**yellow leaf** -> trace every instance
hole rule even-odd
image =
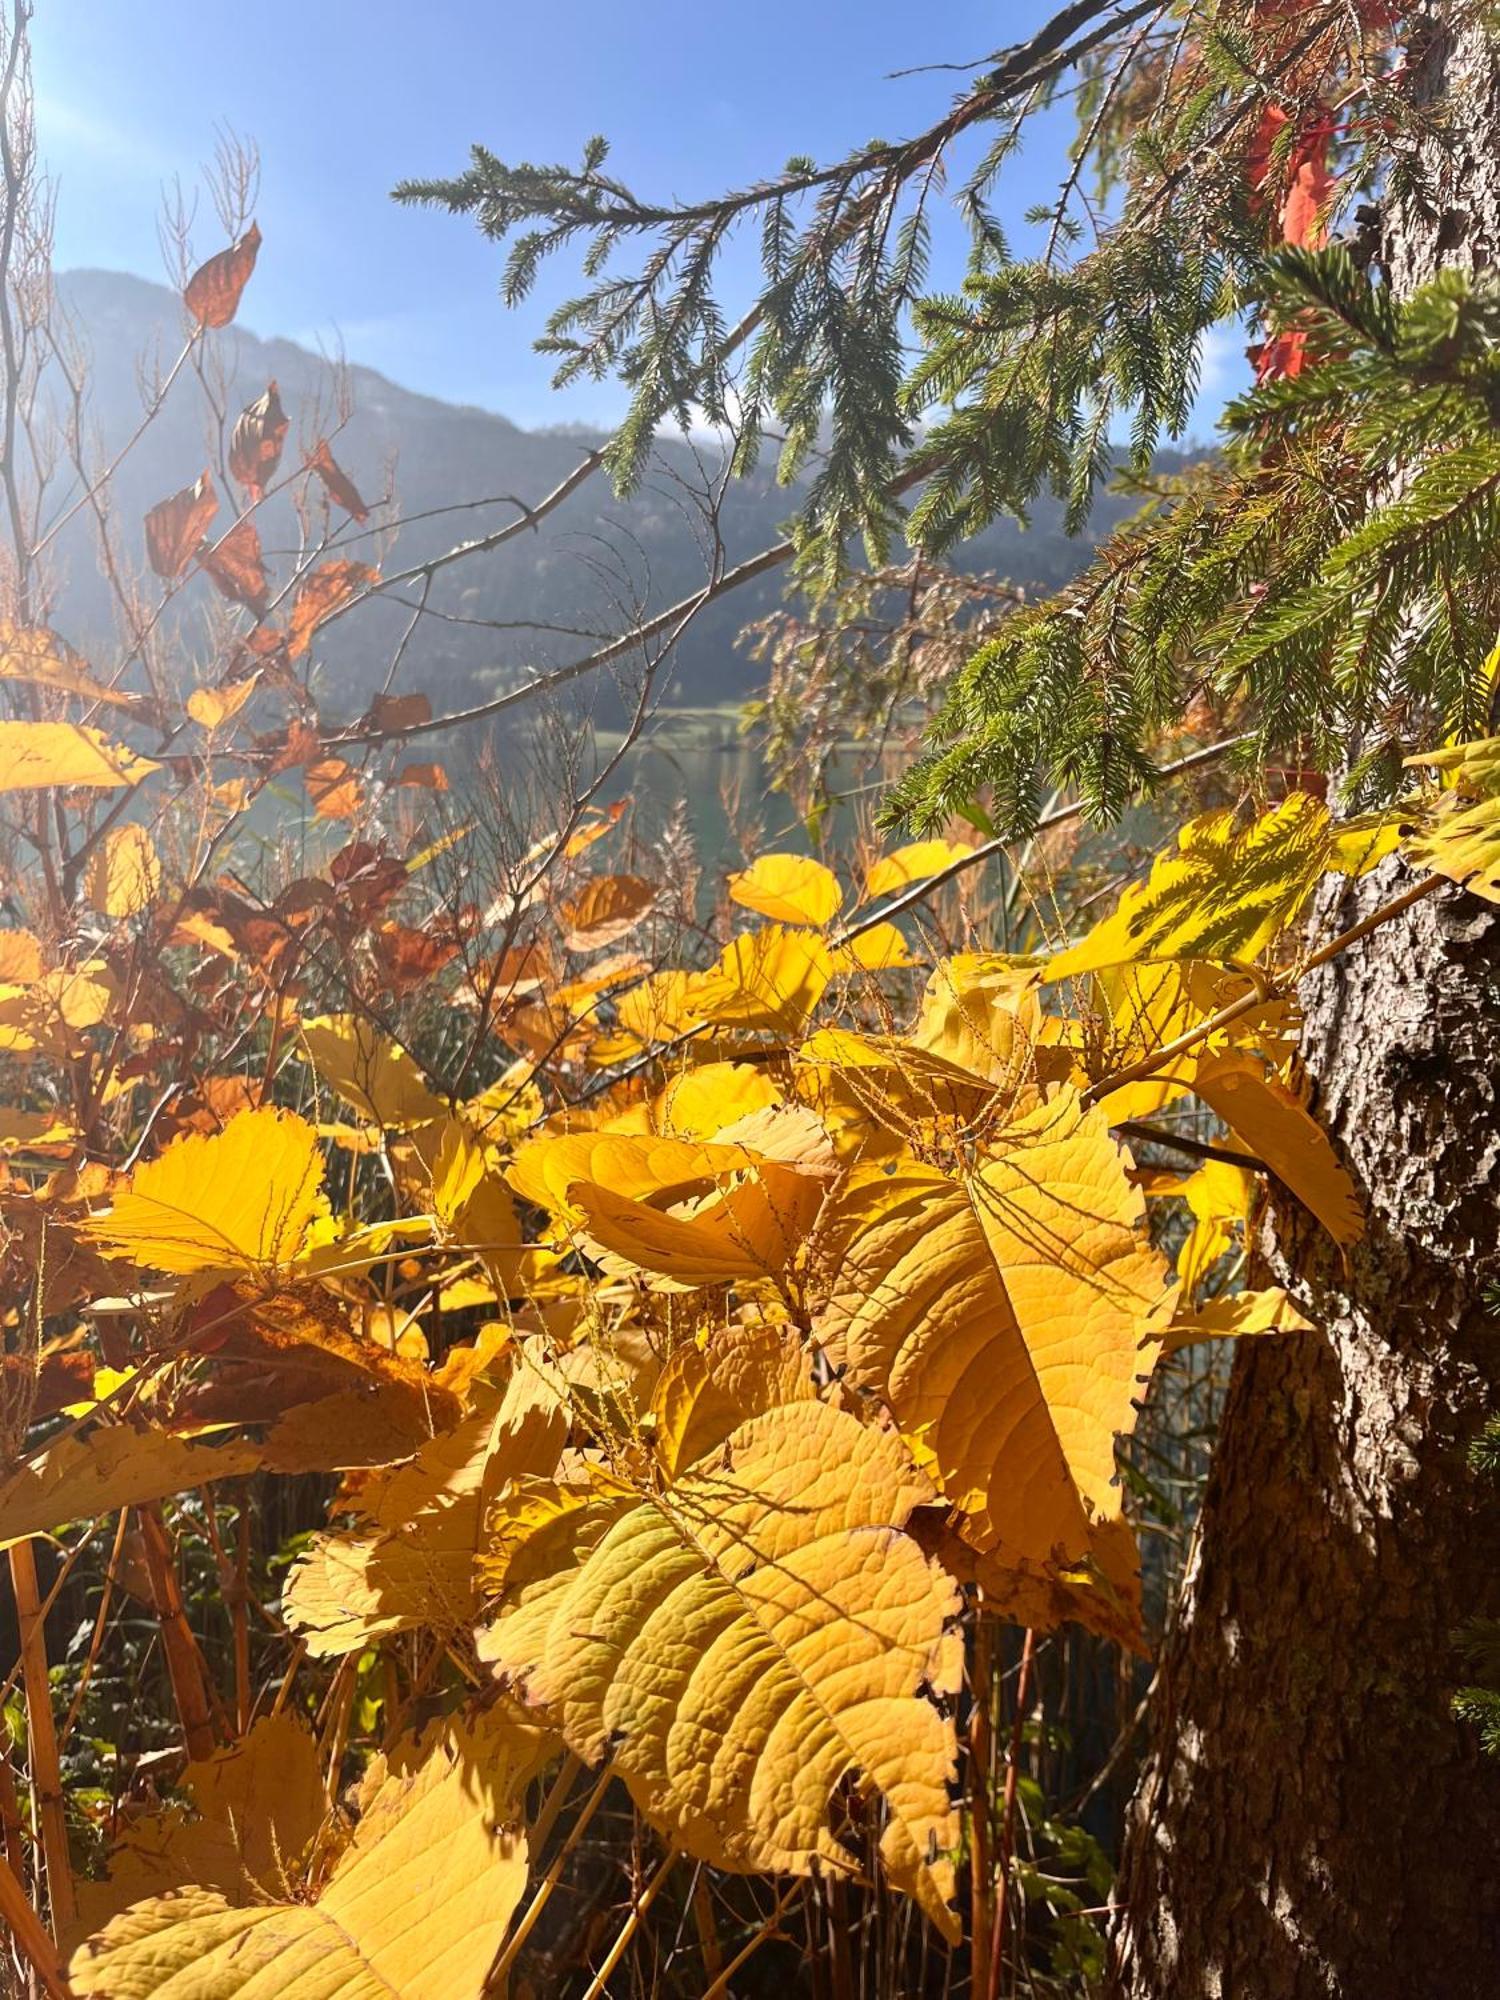
[[[245,1443],[201,1444],[160,1430],[120,1424],[97,1427],[84,1434],[65,1435],[0,1480],[0,1548],[69,1523],[111,1513],[124,1506],[145,1504],[222,1478],[241,1476],[262,1463],[260,1447]]]
[[[959,1601],[950,1579],[901,1530],[928,1493],[896,1438],[816,1399],[772,1405],[762,1407],[696,1460],[636,1492],[601,1474],[590,1489],[520,1488],[496,1513],[494,1528],[504,1551],[498,1617],[480,1637],[480,1652],[554,1717],[573,1751],[590,1762],[609,1756],[643,1812],[691,1854],[725,1869],[809,1874],[816,1866],[847,1874],[855,1864],[827,1822],[830,1798],[850,1773],[883,1798],[888,1817],[880,1845],[887,1876],[951,1936],[955,1817],[947,1793],[954,1762],[953,1724],[928,1697],[955,1691],[960,1659],[948,1622]]]
[[[0,982],[17,985],[30,985],[41,978],[43,966],[40,942],[34,934],[26,930],[8,929],[0,931]]]
[[[645,1132],[690,1139],[709,1139],[748,1114],[774,1106],[778,1100],[777,1088],[763,1068],[746,1063],[711,1062],[686,1070],[672,1079],[650,1103],[610,1121],[609,1130]]]
[[[780,1407],[813,1399],[816,1393],[810,1361],[796,1336],[787,1329],[765,1326],[743,1329],[700,1345],[697,1341],[674,1352],[663,1369],[652,1398],[656,1457],[670,1478],[719,1447],[740,1423]]]
[[[862,900],[867,901],[896,891],[937,874],[954,863],[967,858],[975,850],[968,844],[938,839],[929,839],[904,846],[873,862],[867,870]]]
[[[477,1610],[473,1577],[486,1491],[524,1475],[550,1477],[567,1434],[568,1419],[557,1388],[542,1380],[533,1361],[519,1362],[503,1398],[492,1391],[479,1397],[477,1411],[453,1431],[435,1438],[407,1465],[372,1481],[361,1494],[366,1522],[356,1529],[318,1536],[287,1579],[285,1616],[317,1657],[349,1653],[389,1634],[421,1628],[454,1633],[472,1624]]]
[[[0,621],[0,680],[18,681],[70,694],[90,703],[126,708],[136,705],[140,697],[105,686],[93,676],[84,660],[55,633],[47,629],[20,627],[7,620]]]
[[[518,1150],[509,1172],[516,1190],[582,1229],[593,1242],[633,1266],[687,1288],[773,1274],[791,1264],[812,1226],[827,1188],[826,1159],[785,1161],[748,1145],[694,1142],[607,1133],[584,1133],[535,1140]]]
[[[301,1023],[299,1032],[305,1053],[323,1082],[364,1118],[385,1129],[398,1131],[445,1117],[448,1106],[429,1089],[417,1065],[405,1049],[359,1016],[347,1014],[308,1018]]]
[[[327,1806],[315,1740],[303,1720],[291,1712],[261,1718],[238,1743],[186,1768],[176,1785],[185,1798],[129,1824],[110,1854],[107,1878],[77,1883],[76,1940],[102,1928],[110,1918],[133,1903],[193,1884],[219,1892],[229,1903],[242,1906],[282,1892],[287,1872],[296,1869],[325,1818]]]
[[[39,788],[121,788],[134,785],[160,768],[159,764],[107,739],[99,730],[64,722],[0,721],[0,792]]]
[[[690,978],[685,1000],[694,1016],[721,1025],[794,1034],[817,1005],[833,973],[832,957],[825,940],[811,931],[771,926],[732,939],[711,969]]]
[[[1358,1241],[1364,1230],[1364,1206],[1353,1181],[1337,1157],[1327,1133],[1279,1080],[1267,1073],[1264,1062],[1254,1053],[1233,1050],[1201,1056],[1193,1071],[1193,1089],[1257,1158],[1263,1161],[1342,1246]]]
[[[893,923],[881,922],[864,931],[848,942],[833,949],[833,969],[836,976],[845,976],[859,971],[872,972],[910,968],[914,962],[905,938]]]
[[[1314,1330],[1314,1325],[1296,1307],[1283,1287],[1271,1287],[1223,1294],[1195,1308],[1175,1307],[1163,1323],[1162,1350],[1166,1355],[1197,1341],[1229,1337],[1246,1337]]]
[[[618,997],[614,1004],[620,1028],[638,1044],[647,1045],[670,1037],[696,1025],[701,1017],[695,1010],[693,989],[696,975],[674,968],[644,980]]]
[[[198,687],[189,695],[186,705],[187,715],[210,733],[239,713],[254,692],[259,680],[258,672],[230,684],[216,688]]]
[[[92,908],[110,918],[132,918],[150,906],[161,888],[160,860],[150,833],[141,825],[127,824],[111,829],[94,852],[87,874],[87,892]]]
[[[1239,964],[1254,959],[1301,914],[1320,876],[1331,867],[1358,874],[1380,856],[1383,821],[1333,827],[1325,804],[1306,793],[1293,793],[1269,813],[1241,828],[1231,810],[1201,816],[1180,829],[1176,850],[1158,856],[1146,881],[1125,890],[1114,911],[1076,944],[1050,959],[1044,973],[1049,982],[1110,966],[1144,961],[1202,959]]]
[[[107,1210],[79,1226],[107,1255],[125,1257],[147,1268],[188,1276],[261,1276],[293,1262],[305,1247],[313,1223],[328,1213],[323,1186],[323,1163],[315,1129],[297,1115],[268,1107],[239,1112],[217,1135],[192,1134],[174,1141],[156,1160],[138,1168]]]
[[[816,860],[785,852],[760,855],[747,869],[728,876],[728,893],[733,901],[782,925],[820,927],[828,923],[842,905],[842,890],[832,871]]]
[[[488,1970],[527,1882],[527,1841],[517,1825],[525,1786],[550,1748],[547,1735],[501,1708],[465,1722],[438,1723],[374,1761],[361,1789],[361,1816],[352,1839],[315,1901],[260,1902],[237,1907],[216,1889],[194,1886],[133,1905],[73,1954],[68,1973],[74,1994],[113,2000],[329,2000],[480,2000]]]
[[[1489,902],[1500,902],[1500,737],[1492,737],[1407,761],[1436,768],[1450,786],[1424,814],[1402,843],[1405,854],[1418,865],[1452,880]]]
[[[1168,1286],[1167,1266],[1145,1240],[1145,1204],[1099,1110],[1081,1111],[1075,1093],[1066,1089],[1004,1132],[1002,1143],[961,1180],[909,1158],[890,1174],[875,1170],[856,1174],[842,1197],[828,1252],[838,1277],[820,1333],[843,1354],[852,1383],[882,1395],[952,1504],[968,1516],[962,1532],[977,1547],[1036,1564],[1087,1556],[1093,1521],[1117,1517],[1121,1498],[1114,1480],[1114,1440],[1129,1431],[1152,1357],[1142,1347]]]

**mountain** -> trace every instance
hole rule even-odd
[[[601,475],[587,482],[539,528],[440,574],[404,659],[400,684],[427,690],[437,707],[481,699],[544,667],[590,650],[585,633],[613,634],[636,607],[659,610],[701,587],[705,576],[704,525],[692,498],[703,486],[704,464],[687,441],[664,438],[640,493],[616,500]],[[263,340],[233,325],[212,338],[210,385],[227,424],[274,379],[291,422],[282,468],[336,426],[341,394],[348,413],[334,440],[338,460],[368,501],[394,493],[394,504],[371,519],[405,518],[395,535],[363,535],[342,521],[348,555],[395,570],[517,518],[501,495],[531,504],[552,490],[602,437],[579,429],[527,431],[497,415],[414,393],[355,363],[342,369],[289,340]],[[168,367],[182,344],[182,312],[175,293],[130,275],[81,269],[59,279],[59,297],[90,354],[91,429],[105,458],[112,458],[141,422],[143,381]],[[212,466],[221,495],[220,528],[230,519],[215,427],[201,386],[184,370],[159,414],[125,458],[111,486],[116,530],[127,560],[143,568],[145,512]],[[679,647],[668,699],[686,706],[738,702],[754,695],[760,670],[734,644],[739,628],[779,602],[785,575],[771,572],[700,613]],[[328,629],[318,642],[321,702],[329,716],[356,712],[381,683],[411,615],[402,604],[381,599]],[[960,562],[1041,589],[1064,581],[1086,561],[1091,543],[1065,536],[1057,503],[1042,502],[1029,529],[999,522],[959,553]],[[112,604],[82,515],[58,541],[62,571],[58,621],[84,650],[107,650]],[[772,541],[797,502],[767,464],[727,490],[719,521],[726,561],[733,564]],[[282,576],[301,532],[289,501],[277,500],[259,516],[262,543]],[[216,598],[201,576],[182,592],[180,618],[200,619]],[[1096,529],[1124,515],[1130,503],[1107,497],[1096,512]],[[526,630],[528,619],[572,631]],[[702,454],[711,475],[717,450]]]

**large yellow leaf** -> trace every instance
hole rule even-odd
[[[323,1163],[315,1130],[297,1115],[269,1108],[240,1111],[218,1134],[184,1136],[165,1149],[158,1159],[137,1169],[107,1212],[91,1217],[80,1227],[107,1255],[126,1257],[139,1265],[179,1275],[261,1276],[292,1263],[305,1246],[312,1224],[328,1212],[323,1186]]]
[[[0,792],[49,787],[111,789],[132,786],[162,767],[157,763],[107,739],[99,730],[70,722],[0,721]]]
[[[75,1952],[68,1969],[74,1993],[109,2000],[353,2000],[477,2000],[527,1878],[526,1840],[518,1824],[524,1787],[549,1748],[548,1736],[502,1708],[467,1722],[439,1724],[375,1761],[362,1787],[360,1820],[353,1838],[314,1902],[273,1901],[237,1906],[216,1889],[194,1886],[134,1904]]]
[[[240,1476],[262,1464],[261,1448],[248,1443],[202,1444],[158,1430],[119,1423],[56,1439],[31,1461],[10,1471],[0,1482],[0,1547],[129,1505],[145,1504],[222,1478]]]
[[[871,900],[937,874],[954,863],[965,859],[975,851],[971,845],[939,839],[930,839],[906,845],[874,861],[867,870],[862,901]]]
[[[1109,966],[1151,960],[1250,961],[1300,916],[1320,876],[1330,868],[1357,875],[1390,850],[1394,824],[1375,820],[1334,827],[1324,804],[1306,793],[1293,793],[1269,813],[1241,828],[1232,810],[1200,816],[1179,830],[1177,849],[1158,856],[1146,881],[1125,890],[1115,909],[1078,943],[1050,959],[1044,972],[1050,982]]]
[[[192,1884],[219,1892],[230,1904],[243,1905],[281,1894],[288,1871],[296,1871],[326,1815],[327,1803],[315,1740],[300,1716],[287,1712],[261,1718],[240,1742],[186,1768],[176,1785],[184,1798],[133,1822],[111,1852],[107,1877],[78,1882],[75,1941],[95,1931],[128,1905]]]
[[[1150,1321],[1168,1289],[1166,1262],[1144,1241],[1145,1205],[1099,1110],[1083,1112],[1070,1088],[1014,1125],[964,1179],[908,1158],[892,1172],[860,1172],[840,1200],[841,1219],[828,1250],[837,1278],[822,1330],[844,1356],[852,1382],[882,1395],[950,1501],[966,1515],[963,1533],[978,1547],[1037,1564],[1080,1559],[1089,1552],[1092,1524],[1119,1514],[1113,1444],[1134,1425],[1133,1403],[1150,1371]]]
[[[771,925],[731,940],[712,968],[689,979],[686,1000],[693,1015],[714,1024],[795,1034],[819,1002],[834,971],[829,945],[814,931]]]
[[[333,1015],[307,1019],[301,1023],[300,1036],[306,1054],[322,1080],[362,1117],[381,1127],[397,1131],[444,1117],[448,1107],[428,1087],[415,1061],[403,1048],[357,1015]]]
[[[956,1821],[946,1791],[954,1762],[953,1726],[927,1696],[955,1690],[959,1656],[947,1623],[958,1602],[951,1580],[901,1530],[928,1493],[897,1438],[813,1398],[762,1408],[670,1479],[663,1467],[640,1493],[605,1475],[591,1491],[520,1488],[494,1518],[505,1556],[497,1620],[480,1638],[481,1653],[554,1716],[573,1750],[591,1762],[609,1755],[643,1812],[693,1855],[727,1869],[807,1873],[816,1865],[848,1873],[852,1859],[827,1822],[830,1798],[849,1774],[883,1799],[889,1817],[880,1847],[888,1876],[950,1934]]]
[[[780,924],[819,928],[831,920],[842,904],[842,890],[832,871],[814,859],[787,853],[772,853],[759,856],[748,869],[729,875],[728,891],[733,901]]]
[[[1254,1052],[1230,1050],[1201,1057],[1193,1069],[1193,1089],[1321,1222],[1337,1242],[1346,1245],[1358,1240],[1364,1229],[1364,1205],[1355,1184],[1337,1157],[1326,1132]]]

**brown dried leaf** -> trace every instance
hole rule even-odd
[[[306,469],[319,477],[333,502],[362,524],[368,517],[368,508],[355,486],[335,460],[327,439],[320,439],[306,460]]]
[[[320,565],[304,581],[293,604],[289,626],[289,652],[294,658],[304,654],[317,628],[379,582],[379,572],[367,565],[347,560],[333,560]]]
[[[218,499],[210,473],[206,469],[192,487],[181,490],[150,509],[144,521],[148,560],[156,574],[169,581],[180,575],[198,548],[218,508]]]
[[[278,385],[273,378],[263,394],[244,408],[236,422],[232,436],[229,457],[229,471],[254,501],[260,501],[279,464],[288,422],[279,397]]]
[[[259,535],[253,522],[247,519],[237,523],[201,557],[202,567],[223,595],[250,608],[259,616],[264,614],[269,600],[269,580],[263,562]]]
[[[215,328],[227,325],[234,319],[244,289],[253,271],[262,238],[258,225],[252,222],[248,230],[229,248],[213,256],[193,274],[184,291],[184,304],[200,327]]]

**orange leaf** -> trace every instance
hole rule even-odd
[[[234,319],[244,289],[253,271],[262,238],[257,224],[252,222],[249,229],[228,249],[211,258],[194,273],[185,290],[184,302],[189,312],[201,327],[223,327]]]
[[[269,597],[269,582],[262,558],[259,537],[253,522],[247,519],[238,522],[201,557],[202,567],[223,595],[250,608],[259,616],[265,612]]]
[[[368,509],[357,489],[335,460],[327,439],[320,439],[306,460],[307,469],[319,477],[333,502],[349,514],[358,522],[364,522],[368,516]]]
[[[229,457],[229,471],[254,501],[259,501],[278,467],[288,424],[279,396],[278,385],[273,378],[263,394],[244,408],[236,422],[232,436]]]
[[[144,519],[148,559],[155,573],[168,580],[180,575],[197,549],[218,508],[218,500],[210,474],[206,469],[192,487],[183,489],[152,508]]]
[[[413,763],[403,767],[396,781],[398,786],[422,788],[441,793],[449,790],[449,781],[444,767],[436,763]]]
[[[378,582],[378,571],[366,565],[346,560],[333,560],[321,565],[311,573],[299,590],[293,605],[289,625],[289,652],[294,659],[305,652],[317,628]]]
[[[362,793],[358,778],[347,763],[337,758],[329,758],[308,767],[305,776],[307,789],[318,817],[335,818],[350,818],[358,809],[362,799]]]

